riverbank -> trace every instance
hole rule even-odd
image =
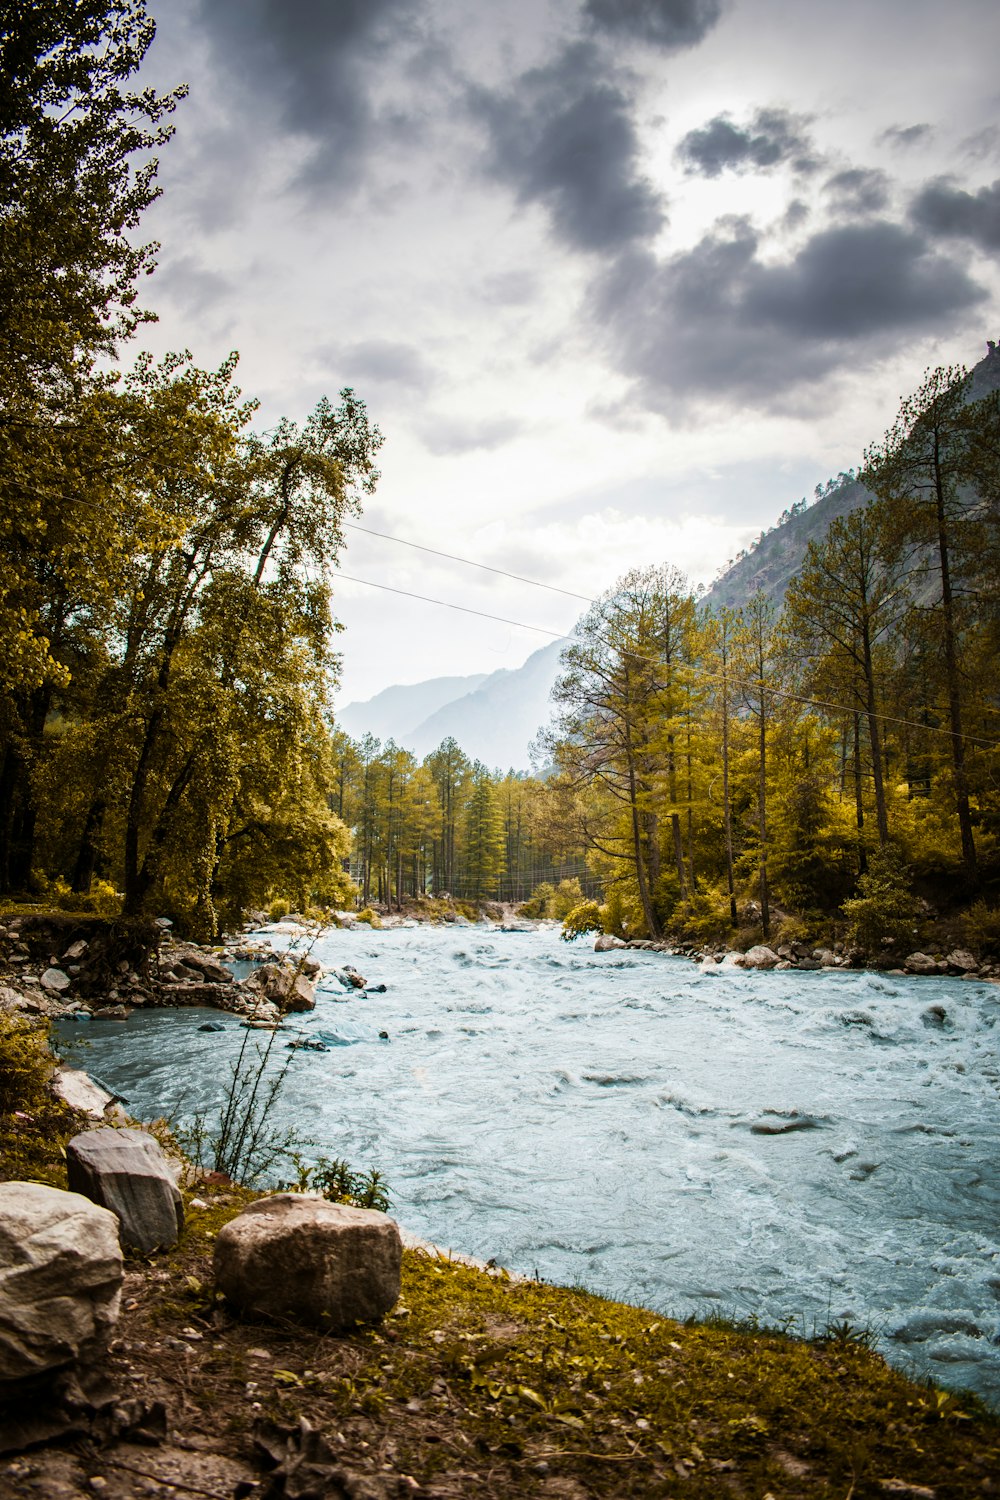
[[[989,1494],[1000,1464],[998,1423],[976,1404],[891,1370],[871,1349],[869,1333],[836,1317],[809,1341],[719,1321],[686,1323],[582,1292],[531,1282],[522,1284],[408,1253],[402,1305],[381,1329],[332,1340],[233,1320],[213,1297],[209,1264],[213,1234],[249,1199],[242,1190],[201,1180],[186,1185],[187,1230],[175,1252],[131,1264],[123,1318],[106,1372],[117,1390],[163,1406],[169,1435],[145,1447],[125,1430],[112,1440],[93,1433],[85,1458],[51,1444],[7,1460],[14,1496],[176,1494],[172,1479],[223,1499],[240,1483],[264,1486],[267,1446],[295,1462],[303,1417],[332,1446],[309,1451],[345,1477],[340,1490],[358,1496],[719,1495],[944,1497]],[[601,988],[634,996],[636,975],[666,972],[639,953],[612,953],[598,960],[548,935],[553,958],[587,968]],[[746,1150],[757,1141],[773,1162],[805,1140],[822,1141],[823,1122],[773,1116],[746,1117]],[[36,1136],[39,1155],[25,1155],[32,1122],[20,1121],[21,1173],[64,1185],[59,1134],[84,1123],[66,1111]],[[368,963],[377,948],[396,954],[388,998],[401,990],[406,945],[427,939],[428,933],[368,934],[363,930],[330,936],[335,951]],[[485,945],[533,945],[536,939],[476,930],[440,940],[470,958]],[[752,974],[711,975],[681,964],[697,992],[699,1013],[715,987],[742,990]],[[482,1026],[483,984],[504,969],[477,971],[474,1001],[456,1017],[456,1038],[465,1024]],[[610,1221],[599,1197],[602,1182],[592,1177],[576,1182],[575,1197],[589,1200],[591,1226]],[[585,1088],[596,1104],[613,1097],[616,1068],[605,1055],[601,1075]],[[304,1055],[296,1093],[329,1062]],[[659,1239],[668,1240],[685,1200],[674,1198],[672,1218],[661,1220]],[[639,1080],[623,1068],[618,1079],[625,1095],[636,1099]],[[669,1012],[670,1033],[685,1052],[680,1011]],[[436,1012],[452,1009],[446,986],[435,982]],[[397,1051],[407,1073],[420,1061],[411,1044]],[[117,1044],[127,1033],[107,1017],[98,1022]],[[574,1119],[579,1132],[588,1105],[580,1094]],[[366,1091],[382,1089],[366,1063]],[[835,980],[840,989],[860,982],[847,972]],[[295,1494],[279,1478],[270,1495]],[[284,944],[297,936],[290,930],[269,935]],[[370,1058],[394,1055],[374,1041]],[[766,989],[787,986],[788,976],[776,975]],[[615,1009],[619,1026],[636,1013]],[[701,1102],[697,1131],[708,1124]],[[741,1011],[741,1046],[749,1013]],[[100,1412],[86,1420],[100,1430]]]
[[[10,1500],[131,1500],[135,1497],[331,1496],[365,1500],[430,1500],[611,1497],[724,1496],[929,1500],[961,1500],[1000,1493],[1000,1423],[976,1403],[911,1380],[882,1362],[859,1330],[835,1325],[810,1342],[754,1326],[684,1323],[572,1289],[519,1280],[416,1250],[404,1252],[402,1298],[382,1325],[339,1336],[236,1319],[212,1291],[211,1250],[218,1230],[255,1196],[233,1186],[193,1180],[185,1186],[186,1227],[177,1248],[150,1258],[129,1260],[117,1333],[99,1371],[72,1408],[38,1399],[6,1411],[0,1425],[0,1483]],[[65,1186],[55,1152],[39,1168],[54,1185]]]

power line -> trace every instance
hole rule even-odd
[[[509,579],[580,601],[589,605],[595,602],[589,597],[542,582],[524,577],[500,568],[437,549],[402,538],[383,533],[355,523],[343,522],[344,529],[354,530],[469,566],[475,567]]]
[[[759,679],[748,679],[704,671],[703,678],[718,683],[728,683],[737,688],[753,688],[790,702],[852,716],[856,714],[877,718],[880,722],[925,732],[941,734],[953,737],[953,731],[943,726],[930,725],[880,712],[869,715],[868,710],[789,692],[761,683]],[[586,639],[573,632],[557,632],[525,622],[502,617],[466,606],[338,572],[339,577],[357,584],[472,615],[545,635],[557,640],[586,643]],[[1000,743],[964,733],[962,738],[968,743],[992,750],[1000,749]],[[642,652],[628,652],[631,659],[659,665],[662,659]],[[616,649],[608,638],[600,637],[602,644]]]
[[[566,632],[558,632],[499,616],[469,607],[368,580],[364,580],[338,571],[338,576],[352,582],[420,601],[473,615],[519,628],[537,632],[551,637],[556,640],[571,639]]]

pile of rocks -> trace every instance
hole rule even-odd
[[[830,947],[815,948],[803,943],[781,944],[775,948],[760,943],[744,952],[722,948],[709,948],[643,940],[627,940],[602,934],[595,941],[595,951],[604,952],[619,948],[664,952],[677,956],[690,958],[705,968],[723,965],[758,970],[783,970],[794,969],[802,971],[836,968],[848,969],[873,968],[899,975],[946,975],[1000,983],[1000,964],[990,959],[978,959],[966,949],[954,948],[945,955],[915,952],[902,959],[895,958],[887,952],[873,959],[839,942]]]
[[[0,1007],[43,1015],[58,1015],[86,1006],[102,1010],[120,1005],[149,1003],[153,995],[157,952],[162,930],[153,922],[52,913],[14,915],[0,925],[0,964],[5,972]]]

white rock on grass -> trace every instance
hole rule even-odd
[[[402,1247],[398,1225],[382,1212],[332,1204],[323,1199],[299,1194],[281,1194],[254,1203],[219,1232],[214,1251],[214,1270],[217,1287],[232,1304],[246,1311],[335,1329],[380,1320],[390,1311],[399,1297]]]
[[[157,1141],[148,1133],[134,1129],[97,1128],[74,1136],[67,1146],[67,1174],[70,1188],[111,1211],[119,1219],[121,1242],[144,1253],[176,1244],[183,1222],[183,1204],[167,1159]]]
[[[115,1097],[93,1080],[83,1070],[59,1067],[53,1075],[50,1086],[53,1093],[71,1108],[86,1114],[96,1120],[104,1121],[108,1108],[115,1102]]]
[[[19,1381],[82,1360],[100,1357],[117,1320],[123,1271],[116,1217],[82,1196],[35,1183],[10,1182],[0,1184],[0,1382]]]

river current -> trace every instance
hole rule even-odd
[[[353,999],[328,978],[312,1013],[291,1018],[292,1030],[327,1043],[328,1051],[296,1051],[276,1112],[320,1153],[384,1172],[399,1222],[435,1242],[558,1282],[575,1284],[677,1316],[751,1316],[810,1335],[845,1319],[872,1330],[891,1362],[1000,1403],[1000,988],[968,980],[899,978],[866,972],[747,972],[630,950],[599,954],[554,932],[422,927],[329,932],[313,950],[326,967],[350,963],[387,992]],[[246,1034],[234,1017],[197,1010],[162,1010],[62,1026],[62,1038],[90,1042],[69,1058],[124,1096],[133,1115],[182,1118],[217,1108],[230,1063]],[[222,1032],[198,1031],[207,1018],[222,1022]]]

